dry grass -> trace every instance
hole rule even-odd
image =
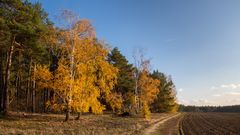
[[[71,120],[67,122],[63,122],[64,118],[64,115],[42,114],[30,114],[24,115],[20,113],[13,113],[10,117],[6,118],[0,118],[0,134],[17,134],[24,135],[33,134],[51,135],[55,134],[62,135],[60,134],[68,135],[72,135],[74,134],[81,135],[129,135],[142,134],[144,129],[155,123],[159,118],[167,116],[169,114],[153,114],[152,118],[148,120],[141,118],[127,118],[115,117],[109,114],[101,115],[82,115],[79,121],[74,120],[74,117],[71,117]]]

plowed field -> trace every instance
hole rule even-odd
[[[183,118],[180,122],[179,128],[180,134],[189,135],[240,135],[240,113],[186,113]]]

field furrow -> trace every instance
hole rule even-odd
[[[188,113],[186,114],[185,114],[182,120],[181,119],[179,130],[180,128],[184,135],[240,135],[239,129],[240,127],[240,120],[239,113],[193,113]]]

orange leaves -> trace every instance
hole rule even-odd
[[[80,20],[69,30],[63,30],[58,32],[58,36],[52,35],[49,41],[55,44],[51,47],[58,47],[54,50],[60,50],[62,55],[60,57],[58,61],[58,68],[52,73],[49,72],[47,66],[40,66],[37,71],[40,77],[39,85],[52,89],[55,93],[55,100],[50,103],[55,111],[57,107],[59,110],[68,108],[65,106],[69,106],[73,111],[80,112],[88,112],[91,107],[92,112],[97,114],[101,113],[106,108],[100,103],[99,98],[102,93],[109,96],[111,100],[109,100],[114,108],[120,108],[122,103],[121,98],[117,95],[110,95],[111,91],[116,83],[117,77],[117,69],[107,62],[106,59],[108,52],[106,48],[95,39],[95,32],[89,21],[85,20]]]
[[[110,105],[113,110],[114,111],[118,111],[122,109],[123,101],[123,99],[121,95],[114,92],[115,93],[108,94],[106,97],[106,101],[109,102]]]
[[[151,114],[149,107],[149,105],[147,103],[143,103],[143,107],[141,112],[143,117],[147,119],[150,118],[150,114]]]
[[[150,117],[150,113],[149,106],[154,100],[159,92],[158,85],[159,87],[160,81],[156,79],[154,79],[152,78],[149,73],[145,70],[144,70],[140,73],[139,84],[140,93],[139,97],[142,105],[142,111],[141,109],[142,114],[145,118],[149,118]]]
[[[35,74],[35,77],[36,81],[38,84],[40,88],[45,88],[50,86],[51,84],[52,75],[50,71],[49,70],[48,66],[44,65],[36,65],[36,70],[34,74]]]
[[[147,71],[143,71],[140,75],[139,83],[139,87],[141,91],[140,97],[143,101],[144,102],[148,103],[146,104],[152,103],[155,98],[156,98],[157,94],[159,91],[158,87],[160,83],[160,81],[156,79],[151,78],[148,72]]]

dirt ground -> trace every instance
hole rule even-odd
[[[233,135],[240,135],[240,113],[186,113],[180,123],[180,129],[182,130],[182,134],[187,135]]]
[[[81,116],[80,120],[76,121],[73,116],[69,122],[63,122],[64,118],[64,115],[42,114],[27,114],[23,115],[22,113],[13,113],[10,117],[6,118],[0,118],[0,135],[10,134],[27,135],[31,134],[32,135],[36,134],[37,135],[56,135],[54,134],[63,135],[104,135],[139,135],[144,134],[146,129],[157,123],[161,119],[171,116],[173,114],[168,114],[164,113],[160,114],[152,114],[151,119],[135,118],[127,117],[125,118],[113,116],[111,114],[99,115],[94,115],[90,114]]]
[[[154,124],[153,124],[149,127],[145,129],[144,135],[173,135],[178,134],[178,119],[180,119],[181,114],[179,113],[174,113],[176,114],[172,114],[165,117],[162,117],[159,121]]]
[[[176,115],[173,117],[161,123],[155,131],[155,132],[152,133],[152,135],[178,135],[179,133],[179,123],[183,117],[183,115],[181,114],[177,114],[179,115]]]

